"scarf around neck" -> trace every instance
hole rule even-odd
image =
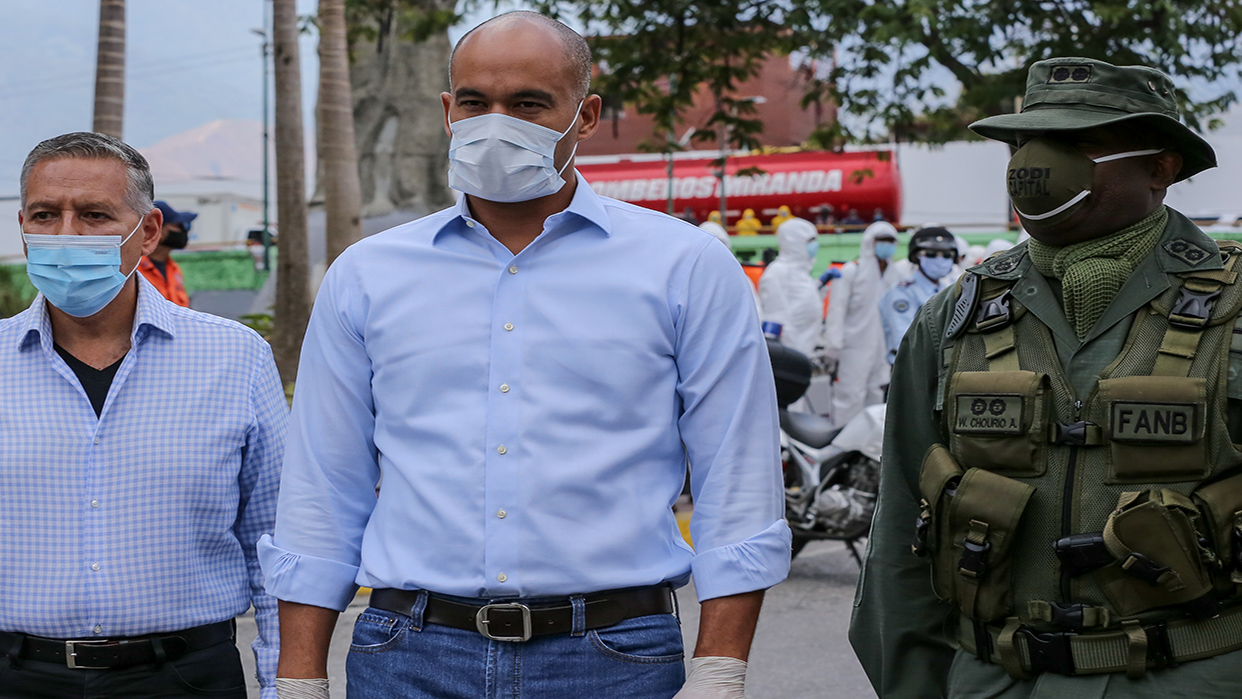
[[[1105,311],[1139,263],[1154,249],[1168,221],[1168,209],[1162,206],[1146,218],[1114,234],[1062,247],[1047,245],[1032,238],[1028,245],[1028,252],[1034,265],[1042,275],[1061,280],[1064,312],[1080,340],[1084,339]]]

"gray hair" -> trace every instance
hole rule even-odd
[[[575,97],[581,100],[589,95],[592,69],[592,58],[590,49],[584,38],[571,28],[557,20],[534,11],[518,10],[499,15],[483,22],[469,31],[458,40],[450,56],[450,92],[452,79],[452,66],[458,50],[473,33],[496,21],[510,19],[525,19],[553,29],[560,39],[577,81]]]
[[[29,153],[22,167],[20,178],[20,192],[22,209],[26,207],[27,184],[30,173],[36,165],[42,162],[64,158],[110,159],[123,163],[127,169],[127,186],[123,202],[135,212],[145,216],[153,207],[153,179],[148,161],[133,147],[114,137],[100,133],[88,132],[75,132],[54,137],[41,142]]]

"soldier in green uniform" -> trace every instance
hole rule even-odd
[[[1214,241],[1163,201],[1168,187],[1216,164],[1211,147],[1179,121],[1171,80],[1157,70],[1060,57],[1031,66],[1022,113],[983,119],[971,129],[1017,148],[1007,170],[1008,191],[1031,240],[975,266],[923,308],[903,342],[893,371],[879,501],[851,625],[851,641],[880,698],[1217,698],[1242,696],[1242,443],[1242,283],[1242,245]]]

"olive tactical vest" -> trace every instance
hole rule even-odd
[[[1171,287],[1134,315],[1124,348],[1102,373],[1089,395],[1077,396],[1063,372],[1051,331],[1020,303],[1018,266],[1026,249],[1017,248],[962,276],[943,344],[938,400],[944,442],[928,451],[921,473],[922,510],[914,552],[931,556],[936,595],[957,605],[963,618],[960,644],[983,659],[1002,664],[1016,678],[1048,670],[1065,674],[1125,671],[1137,678],[1147,669],[1242,648],[1242,613],[1234,613],[1242,572],[1242,445],[1232,445],[1226,419],[1231,384],[1242,386],[1229,351],[1242,358],[1242,282],[1242,244],[1220,243],[1220,253],[1177,238],[1163,243],[1170,254],[1204,261],[1174,276]]]

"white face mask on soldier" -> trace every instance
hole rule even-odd
[[[449,152],[449,187],[487,201],[510,203],[527,201],[553,194],[561,190],[567,182],[560,176],[576,152],[577,143],[564,165],[557,169],[554,162],[555,150],[560,140],[575,127],[582,104],[581,102],[570,125],[561,133],[534,123],[499,113],[490,113],[449,123],[452,136]]]

